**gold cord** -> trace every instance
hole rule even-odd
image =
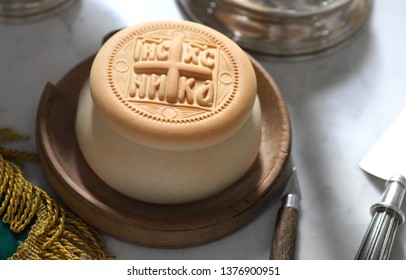
[[[35,154],[19,150],[9,148],[5,148],[0,146],[0,154],[1,154],[7,159],[13,159],[17,161],[18,163],[22,163],[24,161],[30,161],[37,162],[39,157]],[[0,143],[10,142],[15,141],[28,140],[28,136],[19,135],[15,133],[10,129],[8,128],[3,128],[5,129],[0,129]]]
[[[0,217],[10,230],[16,233],[23,231],[27,226],[31,227],[27,237],[18,247],[16,252],[9,259],[45,259],[52,260],[109,259],[113,258],[107,253],[103,238],[90,228],[79,218],[69,211],[64,209],[43,190],[31,184],[25,180],[19,167],[4,158],[12,158],[18,160],[36,160],[37,156],[30,153],[0,147]],[[0,142],[23,140],[28,138],[14,134],[10,129],[0,129]]]

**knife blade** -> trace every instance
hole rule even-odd
[[[284,191],[282,195],[282,203],[280,208],[278,211],[277,219],[273,235],[270,258],[272,260],[295,260],[297,231],[298,227],[299,211],[299,206],[301,198],[301,194],[298,181],[295,167],[294,167],[289,177]]]
[[[373,205],[370,210],[372,218],[356,255],[354,259],[375,259],[383,260],[389,258],[398,227],[405,221],[405,216],[401,208],[406,189],[406,141],[406,110],[404,110],[386,130],[362,159],[359,164],[363,170],[379,178],[386,180],[385,189],[380,201]]]

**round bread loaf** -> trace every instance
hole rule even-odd
[[[163,204],[186,203],[209,197],[220,192],[233,184],[250,168],[257,156],[261,139],[261,115],[259,102],[256,93],[256,80],[253,68],[247,56],[232,40],[212,29],[196,23],[181,21],[155,21],[125,28],[114,35],[102,46],[95,58],[88,83],[84,86],[80,95],[76,121],[77,140],[84,157],[94,172],[110,187],[125,195],[141,201]]]

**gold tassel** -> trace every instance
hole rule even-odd
[[[19,167],[4,158],[13,158],[19,161],[30,160],[37,160],[37,156],[30,153],[0,147],[0,202],[0,216],[5,224],[9,226],[10,230],[16,233],[22,232],[27,226],[31,227],[25,240],[18,246],[17,250],[9,259],[62,260],[77,260],[84,259],[93,260],[114,258],[107,253],[104,241],[100,235],[89,227],[79,218],[69,211],[64,209],[43,190],[31,184],[25,180]],[[14,134],[10,129],[0,129],[0,142],[23,140],[28,138]]]

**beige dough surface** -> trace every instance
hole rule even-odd
[[[257,155],[260,143],[261,118],[259,102],[257,98],[252,112],[243,127],[230,138],[216,145],[200,149],[184,151],[171,151],[152,148],[135,143],[117,134],[104,121],[94,107],[87,83],[80,95],[77,117],[76,131],[81,150],[85,158],[95,173],[111,187],[128,196],[143,201],[162,204],[172,204],[190,202],[208,197],[222,191],[240,178],[247,171],[254,161]]]
[[[238,130],[245,122],[253,107],[256,93],[256,78],[251,63],[243,50],[225,35],[203,25],[185,21],[155,21],[128,27],[115,34],[104,44],[97,54],[92,67],[89,80],[93,101],[108,124],[125,137],[150,147],[178,150],[193,149],[211,145],[225,140]]]
[[[207,198],[229,187],[248,171],[258,154],[261,136],[261,115],[257,92],[256,76],[249,58],[237,44],[222,34],[204,25],[186,21],[163,20],[143,23],[125,28],[114,35],[101,47],[93,62],[89,78],[80,95],[76,121],[77,140],[84,156],[92,170],[109,186],[123,194],[142,201],[163,204],[185,203]]]

